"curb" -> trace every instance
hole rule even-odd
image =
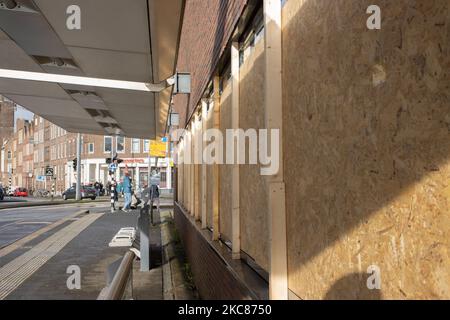
[[[47,206],[60,205],[67,204],[88,203],[110,202],[107,200],[87,201],[86,200],[76,201],[70,201],[72,200],[65,201],[61,201],[57,200],[59,201],[51,201],[33,202],[29,202],[13,204],[12,205],[0,206],[0,210],[8,209],[25,208],[30,207]]]
[[[161,212],[160,220],[161,224],[160,226],[161,238],[162,253],[163,269],[162,267],[163,275],[163,300],[195,300],[197,299],[187,287],[182,279],[183,267],[178,260],[175,253],[174,238],[173,240],[169,225],[169,220],[173,220],[172,211]]]

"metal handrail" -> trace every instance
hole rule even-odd
[[[133,263],[135,255],[132,251],[128,251],[123,258],[119,267],[116,272],[112,281],[110,285],[105,288],[100,294],[96,300],[121,300],[124,295],[127,284],[130,278],[130,275],[132,271]]]

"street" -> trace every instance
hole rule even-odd
[[[4,209],[0,211],[0,300],[5,299],[95,299],[105,284],[106,271],[109,264],[122,257],[127,248],[109,248],[108,243],[122,224],[134,226],[137,218],[136,214],[124,214],[104,215],[108,208],[106,203],[85,202],[87,203],[66,204],[28,208]],[[82,270],[82,288],[78,290],[69,290],[66,284],[68,266],[76,266]],[[53,290],[47,290],[51,286]]]
[[[87,203],[54,206],[38,207],[7,209],[0,210],[0,249],[32,233],[57,221],[73,214],[82,209],[87,209],[93,212],[99,212],[105,209],[108,204],[106,203]]]
[[[7,299],[96,299],[100,292],[106,285],[107,274],[113,263],[120,261],[129,248],[125,247],[109,247],[108,244],[117,231],[123,226],[135,227],[137,223],[138,211],[134,209],[130,214],[119,211],[110,215],[108,204],[99,202],[82,203],[28,208],[4,209],[0,210],[0,300]],[[139,261],[134,261],[133,295],[134,299],[162,299],[163,290],[162,285],[163,271],[162,266],[161,235],[159,214],[155,214],[156,225],[151,228],[151,237],[152,241],[150,250],[152,271],[145,273],[139,273]],[[80,287],[75,290],[67,285],[69,267],[76,267],[80,272]],[[171,288],[177,287],[176,292],[180,295],[178,285],[172,284]],[[172,241],[166,234],[165,241]],[[167,207],[168,201],[164,201],[163,206]]]

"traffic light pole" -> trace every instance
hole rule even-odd
[[[115,181],[115,171],[114,173],[110,173],[111,175],[111,188],[110,192],[111,196],[111,213],[114,213],[115,211],[115,200],[117,189],[116,187],[117,185]],[[111,138],[111,163],[115,162],[114,161],[114,152],[115,140],[113,135]]]
[[[76,200],[81,200],[81,146],[81,133],[78,133],[77,136],[77,163],[76,170],[77,174],[76,191]]]

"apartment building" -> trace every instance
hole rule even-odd
[[[17,119],[16,124],[15,131],[3,140],[4,141],[2,149],[1,168],[1,181],[4,186],[19,187],[24,187],[28,188],[32,187],[33,159],[33,132],[34,128],[31,122],[23,119]]]
[[[1,96],[0,97],[0,183],[3,179],[3,172],[6,172],[5,163],[3,159],[8,156],[8,153],[5,153],[4,143],[7,144],[5,140],[12,136],[14,132],[14,111],[15,107],[13,103]]]
[[[14,128],[14,110],[15,108],[14,103],[4,98],[4,97],[0,96],[0,146],[2,143],[4,138],[6,138],[13,134]]]
[[[49,191],[54,188],[56,195],[60,194],[69,187],[76,183],[76,174],[73,168],[73,162],[77,155],[77,134],[69,132],[36,115],[32,121],[18,119],[16,123],[16,131],[6,139],[3,152],[5,156],[2,160],[2,181],[5,186],[9,185],[10,177],[12,187],[25,187],[32,190],[44,189]],[[81,164],[81,178],[82,184],[92,184],[98,181],[106,185],[109,178],[107,160],[111,155],[113,144],[119,158],[123,160],[116,173],[119,180],[127,166],[132,175],[135,188],[140,188],[147,184],[148,179],[149,161],[151,162],[151,173],[160,175],[160,188],[165,189],[172,189],[172,168],[173,164],[170,158],[164,157],[149,157],[150,140],[106,136],[88,135],[82,135]],[[47,167],[53,168],[54,177],[45,177],[45,171]]]

